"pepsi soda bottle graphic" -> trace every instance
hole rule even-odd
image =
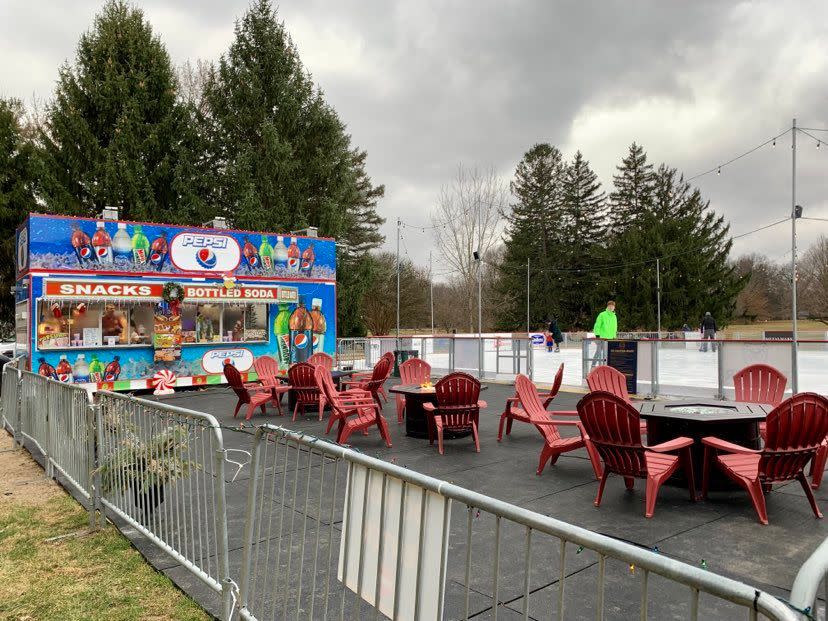
[[[312,347],[314,354],[318,351],[324,351],[324,342],[325,334],[327,330],[326,319],[322,311],[322,300],[319,298],[312,298],[312,308],[310,314],[313,326]]]
[[[243,237],[243,251],[244,260],[249,272],[259,269],[261,264],[261,260],[257,249],[250,241],[248,237]]]
[[[162,231],[156,239],[152,243],[150,250],[150,263],[157,271],[161,271],[168,254],[168,250],[167,235],[166,231]]]
[[[301,255],[301,263],[300,272],[310,278],[312,271],[315,261],[314,245],[310,244]]]
[[[112,362],[107,365],[104,371],[104,380],[108,382],[112,382],[117,380],[120,374],[121,368],[119,362],[119,356],[115,356]]]
[[[57,373],[54,367],[46,362],[45,358],[41,357],[39,360],[40,365],[38,370],[38,374],[42,376],[56,380],[58,379]]]
[[[132,241],[133,262],[137,265],[145,265],[149,258],[149,254],[150,244],[148,239],[143,232],[141,225],[135,225]]]
[[[89,236],[83,232],[78,224],[72,224],[73,232],[71,238],[72,245],[80,265],[83,266],[97,262],[97,258]]]
[[[287,262],[286,266],[288,271],[298,273],[301,261],[301,254],[297,244],[297,238],[291,236],[291,243],[287,250]]]
[[[298,305],[289,318],[290,340],[290,355],[291,363],[304,362],[309,358],[312,353],[312,339],[313,321],[305,305],[304,296],[299,296]]]
[[[91,242],[97,259],[100,263],[107,264],[113,263],[112,241],[108,233],[105,228],[105,223],[102,221],[98,221],[96,231],[93,236]]]
[[[66,383],[71,383],[73,380],[73,370],[72,365],[67,361],[67,357],[64,353],[60,358],[59,362],[56,368],[57,377],[59,381]]]

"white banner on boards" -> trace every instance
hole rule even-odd
[[[351,462],[346,492],[338,570],[338,579],[368,603],[379,608],[381,614],[404,621],[418,621],[442,618],[442,598],[436,595],[444,593],[450,514],[450,499],[398,479]],[[415,618],[415,604],[419,588],[419,610]],[[379,606],[376,601],[378,574],[379,578]]]
[[[791,351],[792,345],[790,341],[770,342],[726,341],[722,344],[723,372],[725,390],[727,398],[733,398],[733,377],[735,373],[747,366],[754,364],[766,364],[774,367],[788,378],[792,377],[792,360]],[[790,381],[787,388],[790,389]]]

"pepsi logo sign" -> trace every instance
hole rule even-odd
[[[309,340],[307,334],[302,332],[295,335],[293,339],[293,344],[296,349],[304,349],[308,346]]]
[[[228,235],[205,233],[179,233],[171,240],[169,255],[172,262],[177,268],[183,271],[210,272],[224,272],[236,270],[241,259],[241,249],[237,241],[232,237]]]
[[[202,358],[202,366],[207,373],[216,374],[221,374],[225,364],[231,364],[240,372],[248,371],[252,367],[254,360],[254,356],[251,350],[244,348],[233,348],[231,349],[213,349],[206,351]]]
[[[82,259],[91,259],[93,252],[92,248],[87,245],[79,247],[79,253]]]
[[[533,333],[531,336],[532,344],[535,346],[541,346],[545,344],[545,339],[543,334]]]

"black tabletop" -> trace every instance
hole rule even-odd
[[[351,370],[332,370],[331,373],[332,379],[336,379],[344,377],[348,377],[354,374],[357,371]]]
[[[429,388],[424,388],[418,385],[408,385],[400,384],[392,386],[387,390],[392,393],[419,395],[435,394],[436,390],[433,386]],[[481,383],[480,390],[486,390],[488,386]]]
[[[680,420],[699,422],[751,421],[764,420],[771,410],[773,406],[761,404],[697,399],[687,399],[678,401],[652,401],[640,402],[635,404],[642,418],[654,418]]]

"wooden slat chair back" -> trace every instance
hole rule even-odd
[[[315,372],[315,366],[307,362],[302,362],[291,365],[288,370],[288,377],[293,393],[295,404],[292,421],[295,421],[299,410],[303,412],[308,407],[319,408],[321,417],[320,396],[320,391],[316,381]]]
[[[256,373],[261,381],[268,384],[274,384],[278,382],[279,378],[279,367],[278,363],[273,357],[265,355],[255,359],[253,366]]]
[[[322,352],[318,352],[311,355],[307,362],[312,365],[319,365],[324,367],[332,372],[334,364],[334,360],[331,356],[326,353]]]
[[[412,358],[402,363],[399,367],[401,382],[404,385],[421,385],[431,380],[431,367],[429,363],[419,358]],[[405,407],[405,396],[397,393],[396,398],[396,406],[398,419],[398,423],[402,423],[404,419]]]
[[[242,405],[248,405],[245,420],[249,420],[258,406],[261,409],[262,413],[266,414],[265,404],[269,401],[274,400],[270,388],[265,386],[245,385],[240,372],[231,364],[225,364],[223,368],[223,373],[229,385],[238,398],[234,411],[233,416],[236,417]],[[274,402],[278,405],[278,400]]]
[[[615,368],[607,366],[598,366],[589,373],[587,377],[587,383],[590,391],[603,391],[608,392],[625,400],[626,401],[631,401],[627,389],[625,376]]]
[[[500,418],[498,433],[498,443],[503,439],[504,424],[506,435],[510,435],[513,423],[515,419],[525,422],[521,417],[514,415],[513,408],[516,404],[518,400],[518,395],[516,390],[514,397],[507,398],[504,410]],[[548,393],[537,392],[538,397],[543,399],[542,404],[543,409],[547,409],[559,392],[562,382],[565,364],[561,363]],[[577,415],[576,411],[567,411],[565,412],[555,412],[567,415]]]
[[[787,383],[786,376],[772,366],[764,364],[755,364],[744,368],[737,372],[733,377],[736,401],[771,405],[776,406],[782,402]]]
[[[479,399],[480,387],[480,381],[468,374],[460,372],[454,372],[442,378],[435,386],[436,405],[431,403],[424,404],[424,408],[429,415],[433,414],[433,426],[429,424],[430,443],[433,443],[432,429],[436,429],[439,453],[443,455],[443,435],[445,430],[456,431],[466,431],[471,430],[477,453],[480,449],[479,444],[478,424],[480,409],[486,407],[486,402]]]

